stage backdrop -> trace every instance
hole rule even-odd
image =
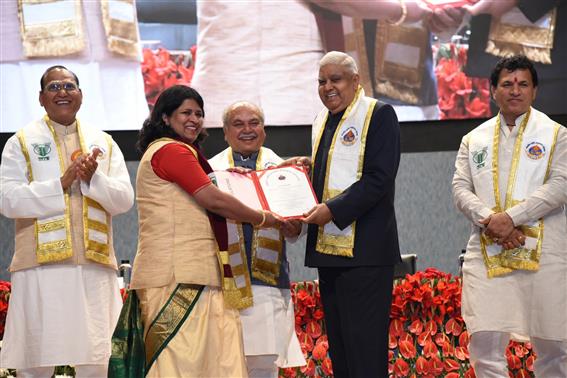
[[[38,105],[39,75],[52,64],[65,64],[78,74],[84,94],[82,118],[106,130],[137,130],[148,113],[146,101],[151,105],[161,90],[176,83],[191,85],[200,91],[205,100],[207,126],[220,127],[223,108],[238,100],[250,100],[264,108],[267,126],[309,125],[322,106],[317,93],[318,61],[328,49],[338,49],[350,53],[358,62],[362,84],[367,94],[394,105],[400,121],[411,121],[468,118],[485,118],[494,114],[490,102],[488,76],[495,56],[486,52],[498,36],[489,16],[474,19],[457,30],[447,32],[441,37],[432,34],[422,22],[396,26],[379,19],[379,1],[374,14],[360,11],[357,1],[343,4],[345,14],[334,13],[329,3],[318,6],[307,0],[263,1],[226,1],[222,0],[188,1],[162,0],[158,2],[138,1],[133,9],[126,0],[111,1],[106,16],[101,1],[58,0],[46,3],[25,2],[19,13],[16,0],[0,2],[1,23],[0,77],[2,84],[0,133],[14,132],[28,122],[42,115],[43,109]],[[567,72],[557,69],[566,46],[553,38],[565,34],[565,5],[561,4],[555,13],[546,12],[533,23],[515,8],[501,19],[501,23],[539,32],[546,39],[551,61],[537,64],[549,85],[565,79]],[[28,51],[46,31],[56,41],[63,26],[72,23],[82,38],[82,46],[71,52],[49,47],[33,54]],[[123,55],[113,50],[112,25],[129,25],[136,43],[131,48],[137,54]],[[536,107],[547,113],[565,114],[565,107],[550,106],[550,101],[536,102]]]

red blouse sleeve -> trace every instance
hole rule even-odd
[[[211,180],[203,170],[194,154],[186,147],[177,143],[169,143],[160,148],[152,157],[151,164],[156,175],[164,180],[175,183],[181,187],[190,194],[193,195],[206,186],[211,184]]]

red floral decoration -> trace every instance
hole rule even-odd
[[[475,373],[470,364],[468,348],[469,336],[461,315],[461,278],[430,268],[396,281],[394,285],[389,334],[389,377],[432,378],[436,377],[455,378],[475,378]],[[307,363],[305,367],[280,369],[280,377],[332,377],[332,366],[328,351],[328,345],[318,287],[314,282],[292,283],[292,296],[295,306],[296,332]],[[508,360],[510,377],[534,378],[533,369],[535,354],[530,343],[510,342],[505,354]]]
[[[0,340],[2,340],[4,334],[6,317],[7,313],[9,300],[11,289],[11,283],[6,281],[0,281]]]
[[[489,80],[482,78],[471,78],[465,75],[462,70],[466,63],[467,57],[467,45],[443,44],[439,47],[437,55],[437,64],[435,70],[437,81],[440,115],[440,119],[484,118],[491,116],[490,101]]]
[[[144,82],[146,98],[149,106],[153,107],[157,98],[162,91],[174,85],[179,84],[189,85],[193,76],[194,64],[196,57],[196,46],[192,46],[190,52],[192,57],[190,66],[186,67],[183,62],[185,60],[183,55],[174,56],[164,48],[160,48],[154,51],[147,48],[143,48],[143,60],[141,65]]]

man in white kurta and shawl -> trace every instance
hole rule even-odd
[[[462,313],[471,337],[469,349],[471,362],[478,377],[509,377],[505,349],[511,337],[530,340],[537,354],[534,373],[538,377],[567,377],[567,221],[565,214],[567,199],[567,129],[532,107],[538,84],[537,74],[531,61],[522,55],[501,59],[491,75],[492,96],[500,110],[498,115],[482,124],[464,137],[456,161],[456,170],[453,180],[453,194],[456,205],[473,224],[463,267]]]
[[[133,205],[133,191],[122,153],[110,136],[99,130],[100,125],[85,125],[75,117],[82,104],[82,94],[77,76],[61,65],[47,68],[41,79],[40,102],[47,114],[41,119],[31,123],[20,130],[8,140],[3,151],[0,169],[0,213],[15,220],[15,252],[10,266],[12,287],[0,360],[0,366],[4,368],[16,368],[18,377],[50,377],[55,365],[75,365],[77,377],[106,377],[108,361],[111,353],[111,336],[120,312],[121,302],[116,275],[117,264],[112,245],[112,216],[127,211]]]
[[[242,323],[244,346],[249,377],[278,377],[278,368],[306,365],[295,330],[295,319],[290,289],[289,266],[286,254],[286,236],[295,241],[301,229],[289,224],[284,224],[280,230],[272,228],[258,229],[249,224],[227,221],[230,261],[240,261],[243,267],[234,271],[240,273],[240,277],[235,277],[237,282],[249,282],[253,296],[253,306],[241,311],[240,315]],[[263,146],[266,134],[264,128],[264,114],[261,108],[249,102],[238,102],[231,105],[224,111],[223,120],[224,135],[229,147],[208,161],[214,170],[222,170],[237,167],[253,170],[262,170],[277,166],[283,160],[270,149]]]

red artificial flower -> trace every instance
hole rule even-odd
[[[465,361],[469,359],[469,356],[468,349],[462,346],[457,346],[455,349],[455,357],[461,361]]]
[[[322,320],[324,317],[324,313],[322,309],[316,309],[313,313],[313,319],[318,320]]]
[[[313,321],[313,320],[308,322],[306,328],[306,332],[314,339],[318,338],[322,333],[322,329],[321,324],[317,321]]]
[[[469,368],[466,372],[465,370],[464,378],[476,378],[476,375],[473,367],[469,367]]]
[[[522,367],[522,363],[519,357],[515,355],[511,354],[510,353],[507,357],[508,365],[509,369],[515,370],[520,368]]]
[[[283,372],[283,377],[288,378],[294,378],[297,376],[296,369],[294,368],[282,368],[284,369],[280,369],[280,375],[281,377]]]
[[[447,334],[453,334],[454,336],[458,336],[460,335],[462,331],[462,327],[454,318],[450,318],[447,322],[445,326],[445,330]]]
[[[397,339],[393,334],[389,333],[388,338],[388,344],[390,349],[393,349],[397,347],[398,345]]]
[[[423,353],[427,358],[436,357],[439,353],[439,351],[436,345],[431,341],[427,341],[424,346],[423,349]]]
[[[312,360],[314,359],[307,359],[307,364],[301,367],[300,370],[305,376],[313,376],[313,375],[315,372],[316,366],[314,361]]]
[[[531,372],[535,371],[534,370],[534,365],[535,359],[534,355],[531,355],[527,357],[526,361],[526,365],[525,365],[527,370]]]
[[[415,347],[412,341],[406,340],[404,340],[399,342],[399,349],[402,356],[407,359],[410,359],[415,357],[417,352]]]
[[[415,363],[416,369],[416,373],[422,376],[429,373],[429,367],[428,362],[426,358],[422,356],[419,356],[416,361]]]
[[[457,371],[460,369],[461,364],[457,361],[451,358],[445,358],[445,360],[443,362],[444,368],[446,372],[450,372]]]
[[[428,364],[430,373],[436,376],[441,375],[439,374],[443,373],[444,367],[443,363],[437,355],[431,357]]]
[[[389,334],[398,337],[404,332],[404,326],[401,320],[399,319],[392,319],[390,322],[389,330]]]
[[[312,337],[308,334],[304,332],[300,335],[298,335],[299,343],[300,341],[300,346],[305,356],[312,352],[314,345],[314,343]]]
[[[424,328],[423,323],[420,319],[416,319],[411,323],[409,327],[409,331],[414,334],[420,334],[422,333]]]
[[[331,358],[327,357],[322,361],[321,367],[323,371],[323,373],[327,375],[327,376],[331,376],[333,373]]]
[[[399,358],[394,362],[393,371],[394,377],[406,377],[409,373],[410,369],[409,365],[404,359],[400,358]]]
[[[328,346],[324,343],[320,343],[315,345],[313,349],[312,354],[313,359],[318,360],[316,361],[321,361],[327,356]]]

